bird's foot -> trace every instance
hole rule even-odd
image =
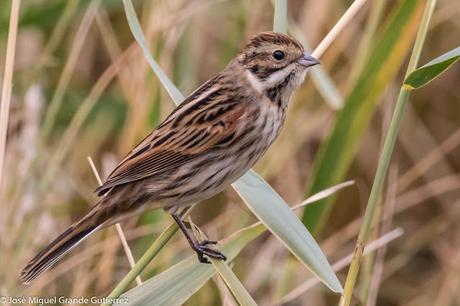
[[[197,254],[198,258],[201,263],[205,263],[210,264],[210,261],[205,256],[216,259],[225,261],[227,259],[226,256],[219,251],[215,249],[210,247],[209,245],[213,245],[217,243],[217,241],[209,240],[204,240],[203,242],[194,244],[192,247],[193,249]]]

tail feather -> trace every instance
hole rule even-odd
[[[78,223],[70,227],[34,257],[21,272],[21,280],[26,284],[28,284],[38,277],[42,273],[48,269],[68,252],[100,228],[103,224],[97,225],[92,224],[89,222],[85,222],[83,220]]]

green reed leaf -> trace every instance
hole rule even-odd
[[[423,87],[436,78],[458,61],[460,60],[460,46],[454,49],[449,51],[438,57],[421,67],[415,70],[409,74],[404,83],[404,85],[408,86],[412,89],[417,89]]]
[[[246,204],[257,217],[301,262],[315,274],[333,291],[338,293],[342,292],[342,287],[321,249],[303,224],[279,195],[258,175],[253,171],[249,171],[232,185]]]

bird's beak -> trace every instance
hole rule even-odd
[[[308,53],[304,53],[302,57],[298,60],[298,63],[306,67],[310,67],[315,65],[320,64],[319,60],[318,60],[309,54]]]

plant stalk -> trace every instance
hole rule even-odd
[[[0,119],[0,194],[1,196],[4,160],[6,151],[6,142],[8,126],[12,87],[12,81],[14,66],[14,61],[16,46],[16,41],[17,35],[20,4],[20,0],[12,1],[7,43],[6,55],[3,82],[1,94]]]
[[[273,27],[273,31],[286,34],[287,32],[287,0],[275,0],[274,19]]]
[[[359,270],[364,247],[369,235],[374,215],[381,196],[384,183],[399,130],[406,105],[412,90],[406,86],[402,86],[397,101],[386,139],[384,145],[381,156],[380,156],[376,173],[364,217],[364,221],[361,227],[358,237],[352,261],[347,276],[345,284],[344,291],[339,303],[340,306],[349,306]],[[406,77],[416,68],[428,30],[429,23],[437,0],[428,0],[425,9],[415,42],[406,73]]]

